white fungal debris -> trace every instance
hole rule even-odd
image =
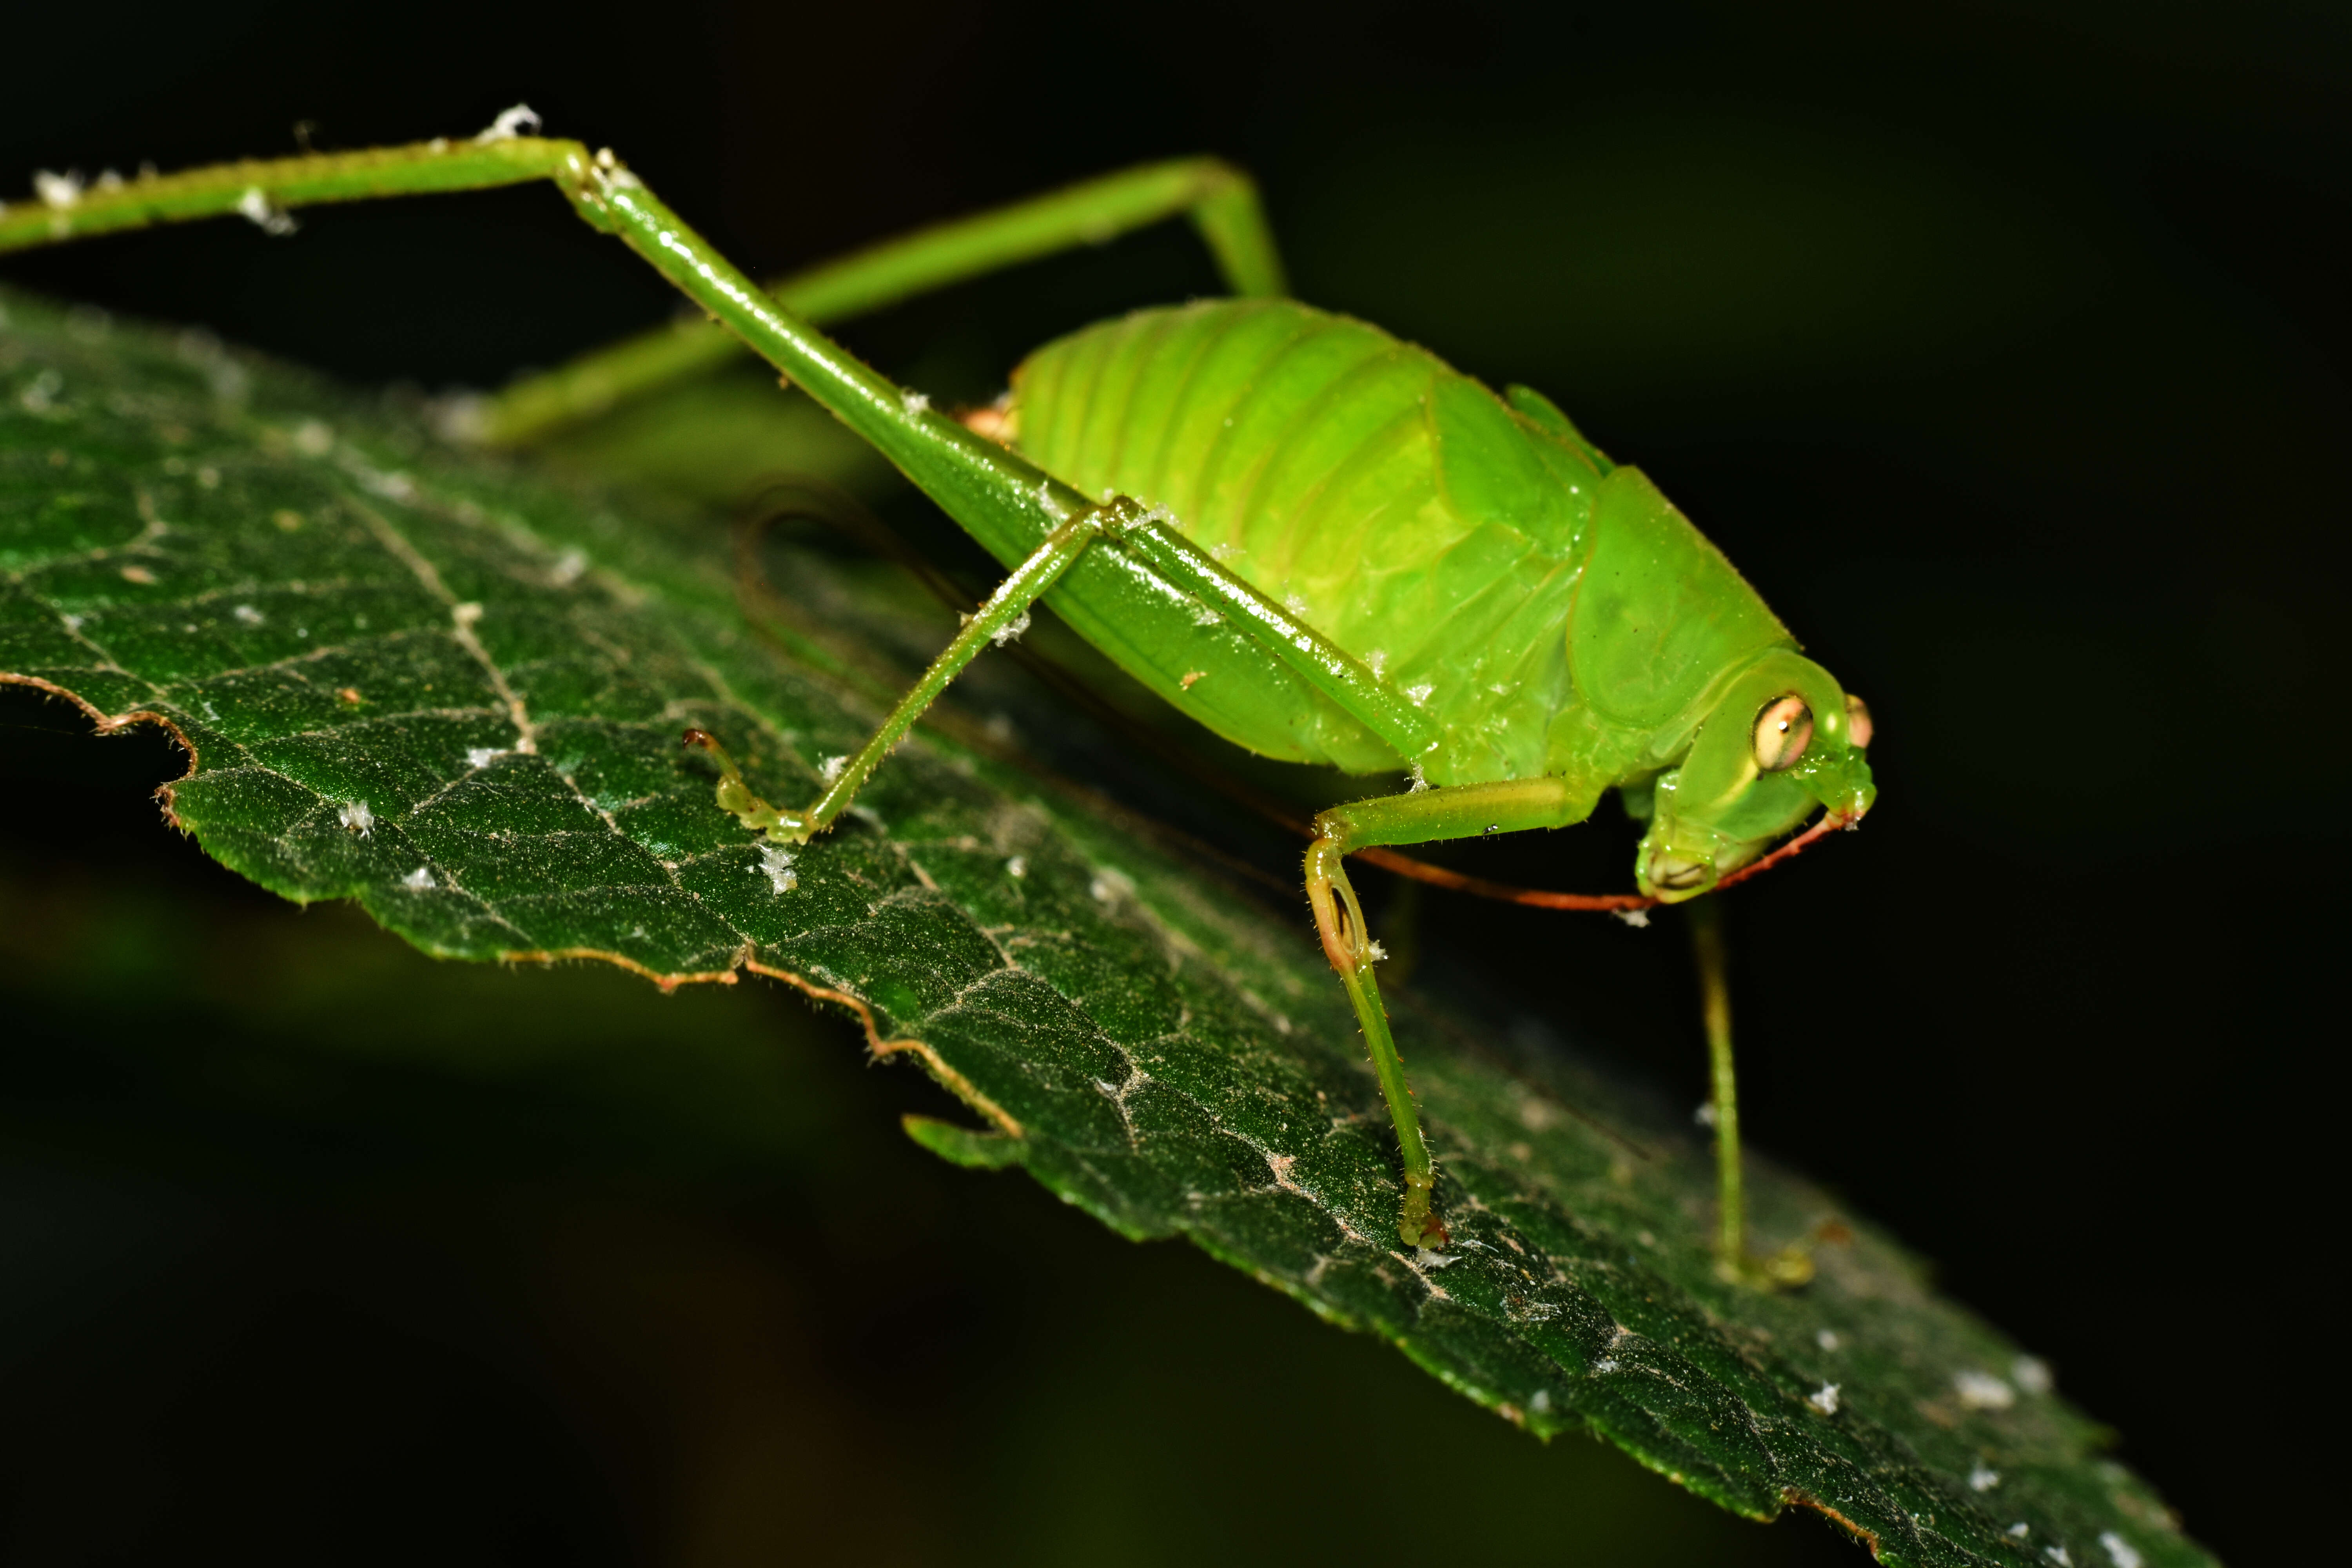
[[[1412,782],[1408,789],[1407,794],[1415,794],[1426,792],[1431,786],[1426,777],[1423,764],[1417,760],[1410,764],[1409,771]]]
[[[793,868],[794,856],[788,850],[776,845],[764,843],[759,846],[761,863],[754,874],[764,874],[770,879],[773,894],[780,895],[793,890],[797,885],[797,874]]]
[[[2011,1366],[2011,1379],[2019,1389],[2030,1394],[2042,1395],[2049,1394],[2053,1386],[2053,1377],[2050,1366],[2039,1358],[2029,1355],[2020,1355]]]
[[[1367,955],[1374,961],[1385,961],[1390,956],[1383,944],[1375,940],[1367,944]]]
[[[1016,879],[1025,878],[1027,868],[1026,857],[1016,855],[1007,858],[1004,867],[1007,874]]]
[[[516,139],[526,131],[535,134],[542,126],[541,117],[526,104],[518,103],[499,112],[491,123],[473,139],[478,145]]]
[[[1650,923],[1649,912],[1646,909],[1612,910],[1612,916],[1628,926],[1637,929],[1646,929]]]
[[[488,766],[505,753],[502,749],[491,747],[468,748],[464,756],[469,769],[478,770]]]
[[[1548,1391],[1538,1390],[1533,1394],[1528,1402],[1529,1409],[1538,1415],[1547,1414],[1550,1407],[1550,1400]]]
[[[822,758],[818,770],[820,780],[829,785],[839,779],[849,760],[846,753]]]
[[[401,879],[400,885],[407,889],[421,891],[434,889],[437,885],[428,867],[420,866]]]
[[[1017,619],[1005,625],[992,635],[991,641],[995,647],[1002,647],[1017,639],[1029,628],[1032,623],[1032,615],[1024,611]]]
[[[268,195],[259,185],[247,187],[239,197],[235,210],[273,237],[283,237],[295,232],[299,225],[290,214],[272,203]]]
[[[1415,1262],[1419,1267],[1428,1269],[1441,1269],[1459,1261],[1459,1254],[1449,1255],[1424,1248],[1416,1248]]]
[[[918,416],[929,410],[931,404],[927,395],[909,389],[902,389],[901,401],[904,411],[910,416]]]
[[[1696,1106],[1693,1113],[1694,1124],[1704,1127],[1714,1127],[1717,1123],[1717,1118],[1714,1104],[1710,1101],[1703,1101]]]
[[[2005,1533],[2013,1539],[2021,1541],[2026,1540],[2031,1535],[2031,1525],[2024,1521],[2017,1521],[2009,1527]]]
[[[1953,1387],[1963,1407],[1973,1410],[1994,1410],[2010,1408],[2015,1402],[2015,1393],[2009,1384],[1989,1373],[1975,1370],[1967,1370],[1953,1374]]]
[[[1834,1415],[1841,1405],[1841,1384],[1824,1382],[1817,1391],[1807,1397],[1806,1402],[1824,1415]]]
[[[1309,606],[1303,597],[1294,593],[1286,595],[1284,600],[1285,608],[1293,616],[1303,619],[1309,614]]]
[[[1817,1344],[1823,1352],[1834,1352],[1841,1348],[1843,1342],[1841,1337],[1835,1331],[1824,1328],[1819,1331],[1815,1336]]]
[[[1434,689],[1433,683],[1425,682],[1405,689],[1404,694],[1417,706],[1424,704]]]
[[[1967,1479],[1971,1489],[1979,1493],[1990,1490],[2000,1484],[2001,1478],[1999,1472],[1979,1460],[1972,1468]]]
[[[1364,661],[1376,679],[1384,677],[1384,670],[1389,656],[1387,650],[1381,648],[1372,648],[1364,655]]]
[[[2100,1533],[2099,1542],[2109,1557],[2115,1568],[2142,1568],[2143,1555],[2116,1532],[2110,1531]]]
[[[1603,1357],[1594,1362],[1592,1369],[1595,1373],[1604,1374],[1615,1373],[1619,1367],[1619,1362],[1612,1357]]]
[[[259,626],[267,619],[265,614],[249,605],[238,605],[233,608],[233,617],[241,624],[247,626]]]
[[[343,827],[363,837],[371,837],[375,819],[368,803],[363,799],[344,804],[339,810],[339,821]]]
[[[63,212],[78,205],[84,190],[84,180],[78,170],[60,174],[44,169],[34,173],[33,183],[37,196],[52,210]]]

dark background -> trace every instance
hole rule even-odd
[[[1494,381],[1529,381],[1663,483],[1879,719],[1881,805],[1865,830],[1736,894],[1730,906],[1752,1135],[1937,1258],[1944,1285],[2021,1339],[2227,1558],[2273,1561],[2321,1533],[2295,1419],[2336,1397],[2315,1335],[2341,1318],[2315,1210],[2325,1034],[2347,761],[2323,664],[2343,563],[2352,20],[2333,5],[1558,8],[906,4],[332,10],[263,4],[12,16],[0,177],[290,151],[466,132],[524,99],[560,133],[613,144],[677,207],[757,274],[1138,158],[1208,149],[1258,173],[1303,297],[1382,322]],[[24,1563],[142,1561],[215,1542],[256,1556],[536,1562],[1351,1560],[1453,1541],[1466,1553],[1596,1563],[1856,1561],[1819,1524],[1738,1525],[1591,1445],[1538,1448],[1410,1369],[1181,1247],[1124,1245],[1017,1179],[952,1173],[900,1141],[891,1119],[934,1098],[910,1073],[864,1070],[846,1027],[750,989],[667,999],[619,975],[436,967],[343,910],[295,911],[206,863],[143,798],[181,763],[152,738],[93,742],[54,706],[0,700],[0,1552]],[[225,224],[10,259],[0,277],[247,342],[362,381],[488,386],[669,312],[663,287],[541,189],[313,214],[290,243]],[[1490,986],[1673,1094],[1704,1093],[1695,1007],[1678,932],[1432,899],[1421,911],[1430,983]],[[1175,228],[952,292],[852,330],[863,353],[975,399],[1033,342],[1114,310],[1213,287]],[[1509,853],[1510,875],[1619,886],[1631,837],[1607,824]],[[1406,1433],[1440,1507],[1418,1519],[1399,1500]]]

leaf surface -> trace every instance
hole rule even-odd
[[[721,736],[770,799],[804,800],[880,715],[878,678],[918,640],[887,599],[808,556],[777,586],[784,626],[746,617],[722,530],[647,502],[622,506],[436,446],[415,420],[281,366],[8,295],[0,308],[0,675],[69,696],[103,725],[167,723],[193,753],[167,807],[223,863],[292,900],[350,899],[427,952],[469,960],[597,956],[670,984],[769,973],[860,1014],[879,1053],[914,1057],[975,1110],[973,1129],[910,1125],[925,1147],[972,1166],[1013,1163],[1129,1237],[1183,1237],[1340,1324],[1381,1335],[1459,1391],[1539,1436],[1590,1430],[1723,1507],[1763,1520],[1793,1504],[1826,1511],[1895,1563],[2207,1563],[2144,1482],[2101,1456],[2102,1430],[2053,1392],[2042,1364],[1928,1287],[1921,1265],[1826,1194],[1759,1161],[1750,1179],[1760,1244],[1814,1237],[1820,1278],[1802,1292],[1769,1297],[1718,1283],[1710,1268],[1711,1171],[1701,1146],[1647,1100],[1457,1005],[1405,992],[1397,1016],[1442,1172],[1438,1198],[1456,1242],[1443,1258],[1396,1247],[1397,1153],[1357,1032],[1298,909],[1264,907],[1084,792],[1055,784],[970,725],[926,728],[883,769],[845,829],[789,857],[759,847],[714,805],[709,763],[677,742],[689,723]],[[1383,1448],[1409,1467],[1409,1434]]]

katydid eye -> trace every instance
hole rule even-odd
[[[1804,754],[1811,738],[1814,724],[1811,710],[1801,696],[1791,693],[1772,701],[1758,715],[1753,732],[1754,754],[1759,770],[1768,773],[1790,767]]]
[[[1854,749],[1865,749],[1870,744],[1874,731],[1873,720],[1866,703],[1858,697],[1849,694],[1846,698],[1847,719],[1849,745]]]

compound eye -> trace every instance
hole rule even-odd
[[[1771,702],[1758,715],[1753,732],[1754,755],[1760,772],[1778,772],[1794,764],[1804,753],[1812,736],[1813,720],[1809,707],[1801,696],[1791,693]]]
[[[1874,731],[1873,719],[1866,703],[1858,697],[1849,694],[1846,698],[1849,744],[1854,749],[1866,749],[1871,742]]]

